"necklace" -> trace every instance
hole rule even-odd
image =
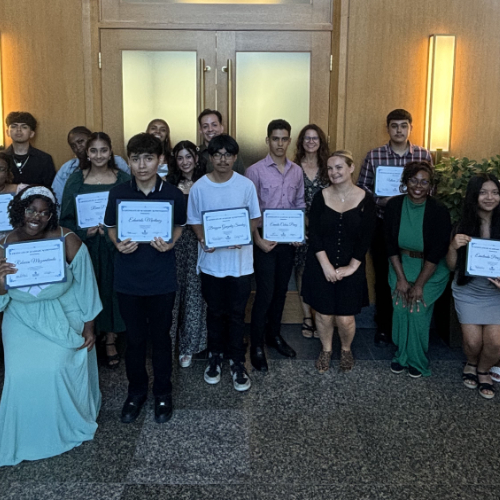
[[[343,196],[340,194],[338,194],[336,193],[339,198],[340,198],[342,203],[344,203],[346,199],[347,199],[351,192],[352,192],[353,188],[351,187],[349,191],[345,194]]]
[[[24,168],[28,161],[30,157],[29,154],[24,161],[23,163],[22,160],[18,160],[15,155],[14,157],[13,155],[14,162],[20,173],[22,173],[22,169]]]

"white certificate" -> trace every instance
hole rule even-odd
[[[375,194],[382,197],[395,196],[401,194],[399,189],[400,187],[401,178],[404,167],[392,166],[380,166],[376,168],[375,183]]]
[[[472,238],[467,247],[467,254],[465,275],[469,276],[488,277],[495,278],[500,277],[500,241],[477,238]]]
[[[202,221],[204,233],[205,244],[207,248],[223,248],[233,246],[248,245],[252,243],[250,220],[249,211],[247,207],[226,209],[202,212]]]
[[[133,241],[141,243],[150,242],[156,237],[160,237],[167,243],[171,243],[173,236],[173,201],[135,201],[117,200],[117,237],[119,242],[129,238]]]
[[[55,238],[32,241],[7,244],[5,248],[5,256],[8,263],[14,264],[18,273],[6,276],[6,282],[5,289],[62,282],[66,282],[66,259],[64,238]]]
[[[11,200],[13,199],[14,195],[9,193],[10,194],[4,194],[0,195],[0,232],[9,231],[13,229],[10,223],[8,213],[8,206]]]
[[[94,227],[104,222],[104,218],[109,196],[108,190],[103,192],[100,192],[76,195],[75,199],[77,215],[77,221],[78,227],[82,229]]]
[[[296,242],[301,243],[305,243],[305,213],[304,209],[266,209],[263,213],[263,238],[267,240],[282,243],[292,243]]]

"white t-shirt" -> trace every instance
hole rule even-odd
[[[251,220],[261,216],[256,190],[253,182],[238,173],[234,172],[231,178],[226,183],[213,183],[206,175],[199,179],[191,188],[188,201],[188,217],[187,224],[202,224],[202,212],[212,210],[248,207]],[[225,277],[229,276],[238,277],[253,273],[253,245],[246,245],[238,249],[217,249],[212,253],[205,252],[199,243],[198,248],[198,258],[197,271],[217,277]]]

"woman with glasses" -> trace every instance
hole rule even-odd
[[[120,358],[116,348],[116,334],[125,331],[125,325],[119,312],[118,301],[113,288],[115,247],[109,238],[107,229],[103,223],[90,228],[81,229],[78,225],[75,199],[77,195],[102,192],[109,192],[114,186],[130,180],[130,175],[117,168],[109,136],[103,132],[96,132],[91,135],[86,144],[86,157],[80,164],[80,168],[71,174],[64,188],[61,211],[61,224],[76,233],[88,248],[92,260],[101,298],[103,305],[103,310],[96,320],[96,333],[101,332],[106,351],[106,364],[109,369],[116,369],[120,362]]]
[[[94,319],[102,309],[91,261],[86,247],[75,234],[59,226],[56,199],[52,190],[42,186],[33,186],[23,190],[15,196],[9,207],[9,217],[14,230],[0,241],[0,310],[4,311],[3,332],[5,359],[5,379],[0,406],[0,466],[15,465],[24,460],[37,460],[61,454],[93,438],[97,426],[96,421],[101,401],[95,350]],[[6,275],[16,275],[15,265],[5,260],[5,246],[15,243],[34,242],[56,238],[65,238],[66,281],[62,282],[5,289]]]
[[[177,336],[179,344],[179,365],[185,369],[191,365],[193,355],[202,351],[206,348],[207,337],[206,316],[206,306],[201,291],[201,277],[197,274],[198,240],[190,226],[185,226],[182,236],[177,241],[175,247],[178,287],[173,312],[173,321],[171,330],[174,345]],[[168,182],[178,187],[183,193],[187,202],[190,190],[194,183],[205,174],[205,168],[199,164],[199,159],[196,146],[191,141],[181,141],[173,148],[170,171],[167,177]]]
[[[500,240],[500,183],[493,174],[478,174],[470,179],[467,186],[462,217],[454,231],[447,255],[447,262],[451,271],[456,271],[452,287],[455,305],[463,336],[463,346],[467,359],[462,376],[464,384],[467,388],[476,389],[483,398],[492,399],[495,395],[489,370],[500,360],[500,278],[471,277],[465,275],[467,246],[472,237],[485,239]]]
[[[387,249],[390,262],[389,271],[389,284],[391,288],[394,305],[392,338],[397,350],[391,364],[391,372],[398,374],[407,369],[410,377],[430,376],[429,362],[426,355],[428,350],[429,330],[434,304],[443,292],[448,282],[449,272],[445,260],[451,232],[450,216],[446,208],[429,195],[432,187],[434,171],[432,165],[426,161],[414,161],[405,165],[399,190],[405,194],[391,198],[387,204],[384,217]]]
[[[327,141],[324,133],[321,128],[314,124],[308,124],[300,131],[297,142],[294,162],[302,167],[303,172],[306,209],[305,213],[306,217],[306,225],[309,225],[309,214],[314,196],[320,191],[328,186],[327,162],[329,155],[329,151]],[[314,321],[312,311],[310,305],[305,302],[303,297],[299,294],[303,311],[302,335],[306,338],[318,337],[318,335],[314,326]],[[296,247],[295,260],[295,274],[297,285],[297,289],[300,291],[302,287],[302,280],[305,266],[308,244]]]

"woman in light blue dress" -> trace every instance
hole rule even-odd
[[[17,195],[9,206],[10,220],[14,230],[1,241],[0,278],[0,310],[4,311],[3,336],[5,355],[5,380],[0,403],[0,466],[15,465],[24,460],[36,460],[58,455],[92,439],[97,428],[96,420],[101,404],[95,349],[94,319],[102,309],[91,261],[87,249],[76,235],[58,225],[56,198],[50,189],[41,186],[27,187]],[[64,283],[5,289],[5,277],[18,271],[3,258],[5,245],[12,243],[63,237],[65,241],[67,279]]]

